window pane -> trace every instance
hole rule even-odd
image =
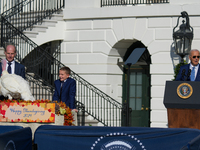
[[[135,85],[130,85],[130,97],[135,97]]]
[[[135,110],[135,106],[136,108],[135,103],[135,98],[130,98],[130,102],[129,103],[131,109],[132,107],[132,110]]]
[[[130,75],[130,84],[135,84],[135,80],[136,74],[135,72],[131,72]]]
[[[138,72],[137,75],[137,77],[136,84],[142,84],[142,72]]]
[[[141,98],[137,98],[136,101],[136,110],[141,110],[142,105],[142,101]]]
[[[142,97],[142,86],[140,85],[139,84],[136,88],[136,97]]]

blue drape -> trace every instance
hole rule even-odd
[[[38,150],[45,150],[43,149],[53,150],[58,149],[56,150],[64,149],[81,150],[79,149],[87,150],[91,149],[96,150],[118,149],[143,150],[179,150],[187,146],[189,142],[196,138],[200,135],[200,130],[196,129],[189,129],[181,128],[177,129],[169,128],[156,128],[134,127],[95,127],[61,126],[57,126],[45,125],[41,126],[36,130],[34,140],[35,144],[37,144]],[[197,144],[200,145],[200,143]]]

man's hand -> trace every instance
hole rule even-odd
[[[79,111],[76,109],[71,110],[77,113]]]

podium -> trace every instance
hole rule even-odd
[[[200,82],[184,81],[166,81],[165,91],[164,96],[164,104],[167,109],[168,119],[168,127],[171,128],[191,128],[200,129]]]

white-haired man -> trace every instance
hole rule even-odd
[[[181,66],[178,74],[176,78],[176,81],[200,81],[200,76],[199,61],[200,55],[199,50],[195,49],[194,49],[190,51],[189,55],[190,63],[186,65]]]

